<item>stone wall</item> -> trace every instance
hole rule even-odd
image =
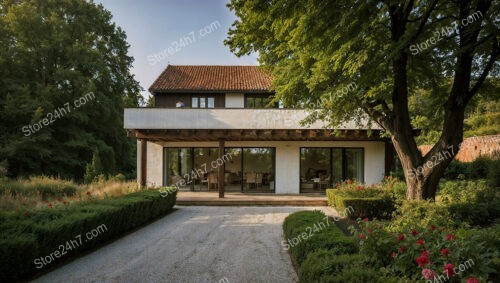
[[[498,159],[496,158],[500,158],[500,135],[491,135],[487,136],[475,136],[467,138],[461,143],[460,149],[458,153],[455,157],[455,159],[461,162],[470,162],[474,161],[477,157],[483,156]],[[419,150],[425,155],[432,147],[431,145],[423,145],[419,146]]]

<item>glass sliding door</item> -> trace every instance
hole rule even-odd
[[[364,150],[361,148],[318,148],[310,147],[310,148],[300,148],[300,190],[302,193],[313,192],[320,192],[324,193],[325,189],[334,186],[335,184],[347,179],[356,180],[360,182],[364,182]]]
[[[301,178],[300,187],[301,191],[318,192],[325,189],[330,186],[331,176],[331,148],[301,148],[300,157],[300,180]]]
[[[164,174],[165,183],[168,187],[173,185],[177,186],[179,190],[192,190],[193,179],[191,178],[192,168],[192,153],[191,148],[165,148],[164,151],[165,171]]]
[[[217,169],[212,165],[216,164],[218,157],[218,148],[193,148],[193,172],[192,176],[195,191],[204,191],[217,190],[217,179],[218,175]]]
[[[345,179],[356,180],[360,182],[364,182],[363,161],[363,149],[355,148],[345,148]]]
[[[167,186],[177,186],[179,190],[204,191],[218,191],[218,167],[224,165],[224,184],[226,192],[274,192],[275,184],[275,148],[225,148],[225,156],[220,161],[219,156],[218,148],[164,148],[164,170],[163,183]]]
[[[275,170],[275,148],[243,148],[242,162],[243,180],[243,191],[248,192],[272,192],[275,188],[275,178],[274,180]]]
[[[226,154],[230,154],[231,158],[225,165],[225,178],[224,183],[225,187],[225,191],[230,192],[242,192],[242,183],[243,179],[242,170],[242,148],[226,148]]]
[[[333,176],[332,180],[332,184],[335,185],[336,183],[340,183],[344,178],[343,165],[343,149],[341,148],[332,148],[332,160],[333,172],[332,176]]]

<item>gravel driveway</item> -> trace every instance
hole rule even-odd
[[[285,217],[292,212],[306,209],[311,210],[315,207],[215,207],[177,206],[175,211],[153,223],[43,276],[33,282],[214,282],[297,282],[297,277],[293,269],[289,255],[280,244],[282,239],[282,224]]]

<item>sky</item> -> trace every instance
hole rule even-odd
[[[150,94],[147,90],[168,64],[175,65],[257,65],[257,56],[253,55],[239,58],[230,52],[223,42],[232,23],[236,20],[236,15],[225,6],[230,0],[95,0],[96,3],[100,3],[112,13],[114,22],[126,32],[129,45],[129,55],[135,58],[131,71],[144,89],[142,93],[144,97],[148,98]]]

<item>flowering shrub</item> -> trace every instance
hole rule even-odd
[[[493,259],[498,258],[498,251],[493,247],[488,247],[475,236],[460,230],[452,230],[447,228],[431,225],[423,229],[418,228],[410,229],[405,229],[399,233],[387,231],[380,222],[372,221],[359,221],[361,229],[350,228],[359,242],[361,254],[366,256],[365,260],[373,266],[380,268],[385,268],[403,276],[416,280],[434,280],[443,277],[450,282],[460,282],[461,279],[470,282],[485,281],[494,270],[492,266]]]

